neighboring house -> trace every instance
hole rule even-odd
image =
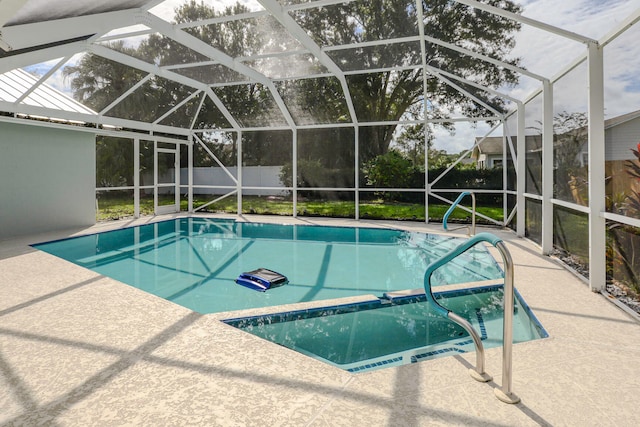
[[[498,166],[502,166],[503,158],[502,151],[503,153],[503,136],[498,137],[487,137],[480,144],[475,146],[471,155],[471,158],[475,160],[477,169],[490,169]],[[478,142],[481,138],[476,138],[476,145]]]
[[[612,161],[631,160],[636,158],[630,149],[636,149],[637,145],[640,141],[640,110],[633,112],[610,119],[605,121],[605,160]]]
[[[636,159],[631,150],[635,149],[640,141],[640,110],[605,120],[605,161],[623,161]],[[502,166],[502,160],[503,136],[488,137],[472,150],[471,158],[475,160],[478,169],[485,169]],[[526,135],[527,157],[541,150],[541,135]],[[588,160],[588,145],[586,141],[577,155],[577,160],[581,167],[587,166]],[[517,146],[517,137],[513,136],[512,140],[515,151]],[[476,143],[483,138],[476,138]]]
[[[502,167],[503,163],[503,136],[496,137],[476,138],[476,144],[481,140],[483,140],[480,144],[476,145],[471,154],[471,158],[475,161],[477,169],[489,169],[497,167]],[[541,135],[528,135],[525,139],[526,143],[527,155],[532,155],[539,152],[541,148]],[[517,150],[517,137],[513,136],[512,139],[514,150]],[[507,145],[508,148],[508,140]]]

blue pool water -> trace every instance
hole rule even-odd
[[[412,363],[449,355],[474,351],[473,341],[461,327],[435,311],[424,295],[397,298],[390,301],[382,299],[377,301],[289,312],[280,314],[225,320],[228,324],[260,337],[352,372],[361,372],[386,367]],[[502,345],[503,321],[502,301],[503,297],[502,284],[478,288],[434,293],[440,304],[467,319],[480,334],[485,349]],[[547,337],[546,332],[520,296],[516,292],[513,327],[513,342],[517,343]]]
[[[195,218],[183,218],[102,233],[33,245],[38,249],[202,313],[210,313],[370,294],[381,296],[386,292],[422,288],[427,265],[460,243],[460,238],[388,229],[243,223],[230,220]],[[435,272],[432,281],[434,286],[502,278],[502,272],[495,260],[481,244]],[[240,273],[266,267],[288,277],[289,284],[260,293],[238,285],[234,281]]]

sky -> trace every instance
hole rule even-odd
[[[640,8],[640,0],[528,0],[515,2],[523,7],[523,16],[533,19],[598,40],[622,23],[626,17]],[[605,49],[605,109],[606,119],[640,109],[640,55],[640,28],[639,23],[624,38],[620,38]],[[524,24],[516,37],[517,42],[511,54],[522,59],[522,66],[528,70],[550,78],[554,77],[587,49],[584,44],[556,36]],[[554,85],[554,103],[555,113],[564,111],[575,112],[586,112],[586,67],[581,67]],[[439,131],[435,147],[451,152],[458,152],[470,148],[476,136],[481,137],[491,129],[484,123],[474,128],[468,125],[460,125],[454,136]],[[504,92],[518,99],[524,99],[539,87],[539,82],[529,78],[523,78],[516,88],[503,88]],[[539,108],[533,107],[528,111],[528,123],[541,119]],[[502,135],[501,130],[497,130],[492,136]]]
[[[524,16],[595,39],[600,39],[619,25],[628,16],[640,8],[640,0],[514,0],[523,7]],[[607,99],[606,112],[608,118],[640,109],[640,72],[640,42],[640,23],[629,34],[617,40],[605,49],[605,72]],[[529,26],[524,24],[516,37],[517,42],[512,52],[513,57],[521,57],[524,68],[551,79],[576,57],[585,51],[585,45]],[[581,68],[557,84],[554,93],[557,112],[564,111],[582,111],[586,109],[585,85],[586,81],[586,68]],[[468,125],[459,125],[455,135],[451,136],[446,132],[437,132],[435,147],[455,153],[470,148],[476,136],[484,136],[490,127],[483,123],[474,128]],[[538,81],[528,78],[522,78],[519,85],[513,88],[501,88],[505,93],[523,100],[539,86]],[[176,7],[185,0],[167,0],[150,10],[154,14],[171,21]],[[65,92],[69,82],[64,82],[60,72],[47,82]],[[256,0],[239,0],[254,11],[263,9]],[[221,7],[235,3],[235,0],[205,0],[210,4],[217,4]],[[532,107],[529,112],[533,121],[539,116],[539,111]],[[44,72],[48,65],[42,65]]]

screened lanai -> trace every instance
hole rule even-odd
[[[636,280],[633,262],[620,256],[638,244],[637,142],[640,138],[636,44],[640,14],[637,1],[583,2],[550,7],[546,1],[280,0],[220,1],[78,1],[4,0],[0,2],[0,104],[3,133],[3,182],[23,182],[2,188],[10,195],[24,195],[32,187],[40,197],[19,196],[20,206],[9,210],[2,226],[8,236],[26,231],[8,224],[36,214],[33,208],[46,199],[48,216],[41,227],[58,227],[95,222],[95,207],[110,194],[129,194],[133,217],[141,216],[141,199],[153,198],[153,213],[196,212],[233,199],[236,213],[253,212],[251,197],[285,199],[292,203],[288,214],[295,217],[309,212],[299,204],[309,199],[338,200],[348,205],[345,216],[356,219],[370,217],[364,206],[376,197],[422,205],[422,214],[403,219],[433,220],[430,205],[449,205],[462,191],[471,190],[494,211],[477,215],[489,225],[508,227],[536,242],[545,255],[559,250],[583,264],[592,290],[603,290],[609,273],[630,284]],[[72,159],[77,168],[26,161],[38,155]],[[97,150],[69,145],[55,147],[73,138],[97,140]],[[492,168],[480,168],[479,156],[492,156]],[[27,149],[23,138],[42,145]],[[101,174],[103,170],[118,167],[122,172]],[[491,142],[495,148],[491,154],[482,150]],[[458,172],[466,164],[473,172]]]
[[[155,0],[0,0],[0,425],[415,426],[640,425],[637,407],[640,297],[640,72],[640,0]],[[399,335],[430,339],[445,330],[443,342],[396,346],[380,356],[365,355],[350,365],[331,364],[323,355],[344,350],[359,357],[365,348],[397,343]],[[432,288],[430,273],[453,253],[478,242],[461,268],[465,280]],[[260,266],[291,279],[260,293],[241,284]],[[302,336],[316,351],[292,347],[267,335]],[[483,240],[469,237],[473,227],[444,230],[449,212],[452,226],[476,224]],[[250,329],[279,324],[285,327],[261,337]],[[284,252],[285,234],[297,252]],[[221,309],[199,309],[212,299]]]

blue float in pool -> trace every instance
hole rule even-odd
[[[261,268],[240,274],[235,281],[238,284],[257,291],[263,292],[271,288],[281,286],[288,283],[288,278],[281,274],[265,268]]]

